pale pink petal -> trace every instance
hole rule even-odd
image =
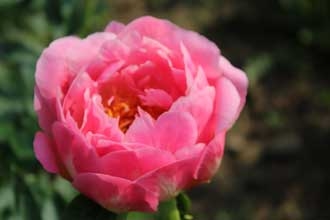
[[[179,34],[180,30],[179,28],[170,22],[166,20],[159,19],[149,16],[144,16],[139,18],[138,18],[133,21],[126,26],[124,30],[120,33],[120,36],[123,36],[130,33],[130,32],[135,31],[139,32],[142,36],[145,36],[160,42],[162,44],[169,48],[173,49],[173,47],[177,49],[178,47],[179,49],[179,36],[175,36]],[[150,28],[152,27],[158,27],[156,28]]]
[[[225,132],[224,132],[217,134],[215,137],[204,149],[195,170],[194,177],[197,181],[209,181],[212,176],[214,175],[218,168],[220,164],[221,160],[224,150],[225,136]]]
[[[171,105],[173,101],[172,97],[166,92],[164,90],[156,89],[145,89],[144,92],[145,92],[144,94],[139,96],[141,101],[142,101],[142,104],[146,106],[156,106],[164,109],[168,109]]]
[[[194,92],[196,93],[191,93],[187,96],[185,96],[181,97],[174,102],[169,111],[170,112],[188,112],[192,115],[196,122],[198,128],[199,134],[204,130],[202,129],[207,129],[209,128],[205,128],[206,124],[209,120],[213,112],[213,104],[215,96],[215,91],[213,87],[205,87],[205,88],[199,91]]]
[[[63,104],[63,108],[65,115],[70,114],[75,120],[79,127],[81,126],[83,122],[85,109],[84,109],[87,105],[85,95],[90,96],[92,92],[93,93],[95,92],[96,88],[95,82],[92,80],[86,72],[82,72],[75,78],[71,84],[65,97],[64,98]]]
[[[217,46],[212,42],[203,36],[195,32],[189,31],[182,31],[182,41],[187,49],[187,51],[190,55],[193,62],[196,66],[200,65],[204,70],[207,78],[214,79],[218,78],[221,74],[218,63],[220,52]]]
[[[86,38],[81,41],[83,41],[89,44],[89,46],[92,46],[95,51],[95,52],[99,52],[98,51],[103,44],[108,41],[114,40],[116,37],[116,35],[112,33],[106,32],[98,32],[91,34],[86,37]]]
[[[78,190],[90,198],[96,201],[105,208],[111,211],[118,212],[126,212],[132,210],[145,212],[156,211],[158,204],[158,199],[155,194],[147,190],[143,187],[128,180],[117,177],[102,174],[92,173],[81,173],[74,178],[73,184]]]
[[[142,39],[142,44],[143,48],[153,51],[160,51],[165,55],[169,56],[174,52],[160,42],[156,40],[146,36],[143,36]]]
[[[122,151],[118,151],[110,153],[104,156],[99,159],[100,165],[100,170],[96,171],[99,173],[103,173],[108,175],[122,178],[126,179],[133,180],[142,175],[142,171],[140,167],[139,161],[134,151],[130,151],[124,150]]]
[[[189,188],[195,184],[193,176],[197,161],[197,158],[190,158],[184,160],[178,161],[150,172],[136,180],[136,183],[157,194],[160,200],[164,200],[175,197],[180,191]]]
[[[78,44],[72,45],[70,49],[67,51],[66,56],[66,60],[67,68],[68,70],[76,75],[81,72],[86,70],[89,66],[91,62],[95,60],[95,58],[99,56],[100,49],[105,43],[114,41],[116,37],[114,34],[108,33],[95,33],[90,35],[86,38],[81,40]]]
[[[98,95],[94,95],[88,100],[86,100],[88,103],[85,110],[83,124],[82,122],[81,131],[84,133],[90,132],[95,133],[100,135],[102,134],[107,136],[108,140],[121,142],[124,136],[118,125],[118,119],[116,118],[112,118],[105,114],[103,105],[102,105],[101,101],[101,97]]]
[[[207,78],[215,78],[220,77],[221,73],[219,69],[218,63],[220,52],[216,45],[204,37],[194,32],[185,30],[166,20],[159,19],[149,16],[145,16],[137,19],[128,24],[125,28],[121,33],[122,36],[133,31],[138,31],[141,35],[146,36],[159,42],[174,51],[180,51],[180,43],[182,42],[186,46],[187,50],[191,57],[193,62],[202,66],[205,71]],[[156,28],[149,28],[151,27],[158,27]]]
[[[114,62],[122,60],[126,61],[125,60],[129,53],[131,49],[121,41],[120,40],[116,38],[116,39],[109,41],[105,42],[102,46],[100,50],[99,55],[104,61],[109,62]]]
[[[105,31],[108,32],[113,32],[111,33],[117,34],[121,32],[125,27],[125,25],[119,22],[116,21],[112,21],[106,26]]]
[[[194,92],[196,92],[208,86],[209,86],[209,84],[204,71],[201,66],[198,66],[197,71],[197,73],[192,83],[187,90],[188,94]]]
[[[51,129],[51,124],[55,121],[57,120],[57,115],[55,105],[56,107],[56,100],[55,98],[47,99],[43,98],[41,95],[38,87],[35,87],[34,92],[34,109],[37,113],[38,117],[38,121],[39,125],[44,131],[49,132]]]
[[[177,160],[181,160],[188,159],[194,157],[199,157],[204,149],[205,148],[205,144],[203,143],[198,143],[193,146],[185,147],[182,148],[177,150],[174,155]]]
[[[238,117],[240,112],[241,97],[240,96],[236,88],[230,80],[224,77],[221,77],[218,82],[216,86],[216,97],[215,116],[216,128],[216,132],[221,132],[230,128]]]
[[[193,78],[195,77],[196,71],[196,67],[192,60],[190,55],[187,49],[183,43],[181,41],[180,47],[183,58],[185,69],[184,68],[185,72],[187,89],[186,93],[188,93],[191,87],[193,82]]]
[[[59,122],[55,122],[52,128],[57,151],[60,159],[64,165],[65,171],[72,178],[79,172],[85,170],[91,170],[96,171],[98,168],[98,159],[97,154],[92,146],[88,143],[86,139],[78,129],[79,128],[69,127],[65,124]]]
[[[43,97],[52,98],[57,96],[58,89],[67,86],[74,76],[75,73],[73,73],[68,70],[67,55],[68,51],[75,45],[80,44],[80,39],[75,37],[64,37],[66,38],[61,38],[51,43],[48,48],[43,51],[37,63],[36,70],[36,84],[40,91],[40,93]]]
[[[155,145],[162,149],[172,152],[174,152],[178,149],[188,146],[192,146],[196,142],[198,133],[197,130],[197,126],[194,118],[187,112],[166,112],[159,116],[155,124],[154,141]]]
[[[176,159],[173,154],[167,151],[163,151],[163,150],[152,147],[146,147],[135,150],[135,153],[139,162],[139,165],[143,174],[157,169],[175,162],[177,160]]]
[[[234,85],[237,89],[239,93],[240,97],[240,105],[239,110],[240,112],[245,103],[246,96],[247,92],[248,84],[248,80],[246,74],[241,70],[233,66],[226,58],[222,56],[219,63],[220,67],[223,72],[224,76],[228,78]]]
[[[130,149],[126,147],[125,147],[121,141],[120,142],[111,140],[106,136],[105,135],[95,134],[89,133],[90,137],[90,144],[94,146],[95,150],[100,157],[101,157],[112,152],[124,150]]]
[[[96,172],[131,180],[137,179],[139,177],[150,171],[154,170],[169,164],[175,161],[175,159],[173,155],[167,152],[157,149],[150,147],[134,150],[126,150],[113,152],[106,155],[100,158],[100,170],[96,171]]]
[[[96,80],[99,82],[104,82],[108,80],[110,78],[124,66],[125,61],[121,60],[110,63],[105,64],[107,65],[103,70],[99,72],[98,78]]]
[[[57,173],[58,171],[55,154],[54,151],[54,147],[51,140],[43,133],[41,132],[37,132],[35,136],[33,144],[34,146],[34,151],[37,158],[44,168],[45,169],[49,172],[53,173]]]
[[[153,136],[154,134],[154,119],[147,113],[142,110],[139,110],[139,117],[138,115],[130,126],[125,135],[125,138],[126,142],[132,142],[149,145],[152,146],[154,142]]]

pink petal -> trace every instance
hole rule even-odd
[[[196,72],[196,67],[192,60],[190,55],[187,49],[183,43],[181,41],[180,47],[183,58],[185,69],[186,81],[187,89],[189,90],[192,85],[193,81],[194,76],[195,78]]]
[[[240,96],[240,105],[239,110],[240,112],[245,103],[245,100],[247,92],[248,84],[248,80],[246,74],[241,70],[233,66],[226,58],[222,56],[220,59],[219,65],[223,72],[224,76],[228,78],[234,85],[238,91]]]
[[[215,120],[217,124],[216,127],[216,132],[221,132],[230,128],[238,117],[238,116],[240,112],[241,98],[236,88],[231,81],[224,77],[221,77],[218,82],[216,86],[216,103],[215,110],[216,118]]]
[[[76,75],[81,72],[86,70],[90,64],[91,62],[95,60],[95,58],[99,56],[100,49],[104,44],[108,42],[111,42],[117,37],[113,34],[104,32],[102,33],[95,33],[88,36],[87,38],[80,40],[79,44],[73,45],[72,46],[67,52],[66,57],[66,62],[68,70]]]
[[[63,105],[63,109],[66,115],[69,113],[75,120],[80,128],[81,124],[82,126],[83,121],[85,108],[87,104],[85,99],[90,97],[84,97],[88,92],[88,96],[96,90],[95,82],[91,79],[87,73],[83,72],[82,72],[75,78],[71,84],[65,97],[64,98]]]
[[[143,187],[128,180],[117,177],[114,177],[102,174],[92,173],[83,173],[76,176],[73,182],[74,187],[87,196],[96,201],[105,208],[112,211],[117,212],[126,212],[131,210],[138,211],[146,212],[155,211],[158,205],[158,199],[155,194],[147,190]]]
[[[194,118],[189,113],[185,112],[167,112],[160,115],[155,124],[154,141],[155,145],[162,149],[172,152],[174,152],[178,149],[185,147],[194,145],[197,139],[198,132],[197,131],[197,126]]]
[[[92,46],[96,53],[99,49],[105,42],[110,41],[116,38],[116,35],[108,32],[97,32],[87,36],[83,41],[89,44],[89,46]]]
[[[181,28],[166,20],[158,19],[150,16],[147,16],[136,19],[128,24],[123,32],[121,32],[121,36],[132,31],[138,31],[141,35],[146,36],[159,42],[174,51],[180,51],[180,43],[183,42],[187,49],[187,51],[190,55],[192,59],[193,63],[201,65],[207,74],[207,78],[218,78],[221,74],[218,64],[219,57],[220,55],[219,50],[216,45],[204,37],[196,33],[191,31],[187,31]],[[158,27],[156,28],[149,28],[151,27]]]
[[[57,92],[59,88],[63,87],[71,80],[75,73],[68,71],[67,65],[66,56],[71,47],[80,43],[80,39],[75,37],[64,37],[66,38],[61,38],[51,43],[48,48],[43,51],[37,63],[36,70],[36,82],[38,89],[39,87],[40,92],[43,97],[51,98],[57,96]]]
[[[116,39],[106,42],[103,44],[100,50],[100,54],[102,59],[107,62],[116,62],[121,60],[125,60],[131,49],[120,40],[116,38]]]
[[[53,125],[53,133],[57,151],[64,167],[66,172],[71,176],[69,177],[73,177],[79,172],[84,171],[88,171],[92,170],[94,171],[98,169],[98,158],[96,153],[93,147],[88,143],[86,139],[78,129],[79,128],[69,127],[65,124],[56,121]]]
[[[136,183],[157,194],[160,200],[164,200],[175,197],[180,191],[189,188],[195,184],[193,176],[194,168],[196,167],[197,159],[195,158],[191,158],[179,161],[178,161],[153,171],[143,176],[136,180]]]
[[[193,146],[185,147],[177,150],[174,155],[177,160],[181,160],[188,159],[194,157],[199,157],[204,149],[205,148],[205,144],[204,143],[200,143]]]
[[[98,134],[90,134],[90,144],[94,146],[97,153],[100,157],[101,157],[112,152],[124,150],[128,150],[127,149],[121,142],[110,140],[109,139],[107,136]]]
[[[136,150],[135,151],[142,173],[143,174],[157,169],[175,162],[176,158],[174,157],[172,153],[159,149],[152,147],[147,147]]]
[[[133,180],[140,176],[142,173],[142,171],[140,167],[139,161],[134,151],[128,151],[124,150],[122,151],[118,151],[110,153],[101,158],[100,159],[100,163],[99,168],[101,169],[95,172],[102,173],[112,176],[119,177],[125,179]]]
[[[151,146],[152,146],[154,142],[153,138],[154,128],[154,119],[147,113],[142,110],[139,110],[139,114],[133,122],[127,131],[125,135],[125,138],[126,142],[130,142],[144,144]]]
[[[36,85],[40,91],[41,96],[50,99],[54,97],[61,98],[61,95],[66,93],[67,88],[73,79],[82,69],[87,68],[87,66],[96,56],[101,45],[105,42],[113,39],[115,35],[108,33],[95,33],[82,40],[76,37],[66,37],[53,41],[42,53],[37,63],[36,70]]]
[[[126,150],[113,152],[108,154],[100,159],[100,163],[99,167],[100,169],[96,172],[131,180],[137,179],[139,177],[150,171],[154,170],[174,162],[175,159],[172,154],[162,151],[162,150],[150,147],[134,150]]]
[[[117,34],[121,32],[125,27],[125,25],[119,22],[116,21],[112,21],[106,26],[105,31],[108,32],[113,32],[111,33]]]
[[[125,29],[121,32],[120,36],[123,36],[130,33],[130,32],[135,31],[139,32],[142,36],[145,36],[160,42],[162,44],[172,49],[174,48],[168,46],[174,46],[175,48],[179,48],[179,38],[175,36],[177,35],[180,30],[179,28],[170,22],[166,20],[163,20],[159,19],[149,16],[144,16],[137,19],[136,19],[127,25]],[[156,28],[149,28],[151,27],[158,27]]]
[[[194,178],[199,181],[208,181],[214,175],[218,168],[220,164],[221,160],[224,150],[225,136],[225,132],[222,132],[215,137],[204,149],[198,163],[197,164],[196,169],[194,174]]]
[[[118,119],[112,118],[105,114],[101,101],[101,97],[98,95],[93,95],[88,102],[88,103],[85,110],[83,123],[81,127],[82,132],[86,134],[88,132],[90,132],[95,133],[100,135],[102,134],[107,136],[108,140],[114,141],[118,141],[118,142],[122,141],[124,135],[118,126]]]
[[[52,123],[57,120],[57,115],[55,105],[56,107],[56,100],[55,98],[47,99],[43,98],[40,93],[38,87],[35,87],[34,92],[34,108],[37,113],[38,117],[38,121],[40,126],[44,131],[49,132],[50,132]]]
[[[196,121],[199,133],[201,133],[204,128],[205,128],[206,124],[209,120],[213,112],[213,105],[215,93],[214,88],[208,86],[201,90],[191,93],[187,96],[185,96],[181,97],[174,102],[169,111],[170,112],[189,112],[193,117]]]
[[[173,101],[172,97],[166,92],[164,90],[156,89],[147,89],[143,91],[145,92],[145,94],[139,96],[141,100],[143,105],[150,106],[155,106],[160,107],[164,109],[168,109],[171,105]]]
[[[58,168],[56,162],[56,158],[53,147],[54,147],[50,139],[42,132],[37,132],[33,143],[34,147],[34,151],[37,158],[44,168],[46,170],[49,172],[53,173],[57,173],[58,172]]]
[[[212,42],[203,36],[195,32],[189,31],[182,31],[182,41],[187,49],[187,52],[190,54],[192,61],[196,66],[200,65],[204,70],[207,78],[214,79],[218,78],[221,74],[218,63],[220,52],[217,46]]]

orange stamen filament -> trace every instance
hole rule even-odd
[[[129,102],[129,100],[123,100],[116,97],[111,103],[111,104],[105,107],[105,113],[110,117],[115,118],[119,118],[119,128],[124,132],[126,132],[129,127],[132,123],[134,121],[135,115],[137,112],[137,104],[134,102]]]

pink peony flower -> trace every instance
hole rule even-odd
[[[141,17],[126,25],[112,21],[103,32],[95,33],[84,39],[73,37],[64,37],[53,42],[44,50],[37,63],[34,105],[42,131],[37,132],[34,142],[34,149],[37,158],[48,172],[59,174],[71,182],[75,188],[107,209],[117,212],[132,211],[156,211],[159,202],[175,196],[180,191],[209,180],[215,173],[219,165],[223,154],[225,134],[237,118],[245,102],[248,81],[244,73],[230,64],[228,60],[221,55],[217,46],[199,34],[179,28],[168,21],[150,17]]]

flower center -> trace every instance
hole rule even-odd
[[[109,117],[118,118],[119,118],[119,128],[124,132],[126,132],[129,127],[132,123],[134,121],[135,115],[137,112],[137,103],[131,100],[127,100],[119,98],[120,97],[115,97],[112,101],[110,105],[105,106],[105,112]]]
[[[139,107],[150,114],[152,118],[157,119],[159,115],[160,115],[167,110],[165,109],[154,106],[145,106],[140,104],[138,100],[130,99],[124,99],[119,97],[115,97],[112,101],[111,104],[108,104],[104,105],[104,110],[106,114],[110,117],[115,118],[119,118],[119,128],[125,133],[133,122],[137,113],[137,108]]]

